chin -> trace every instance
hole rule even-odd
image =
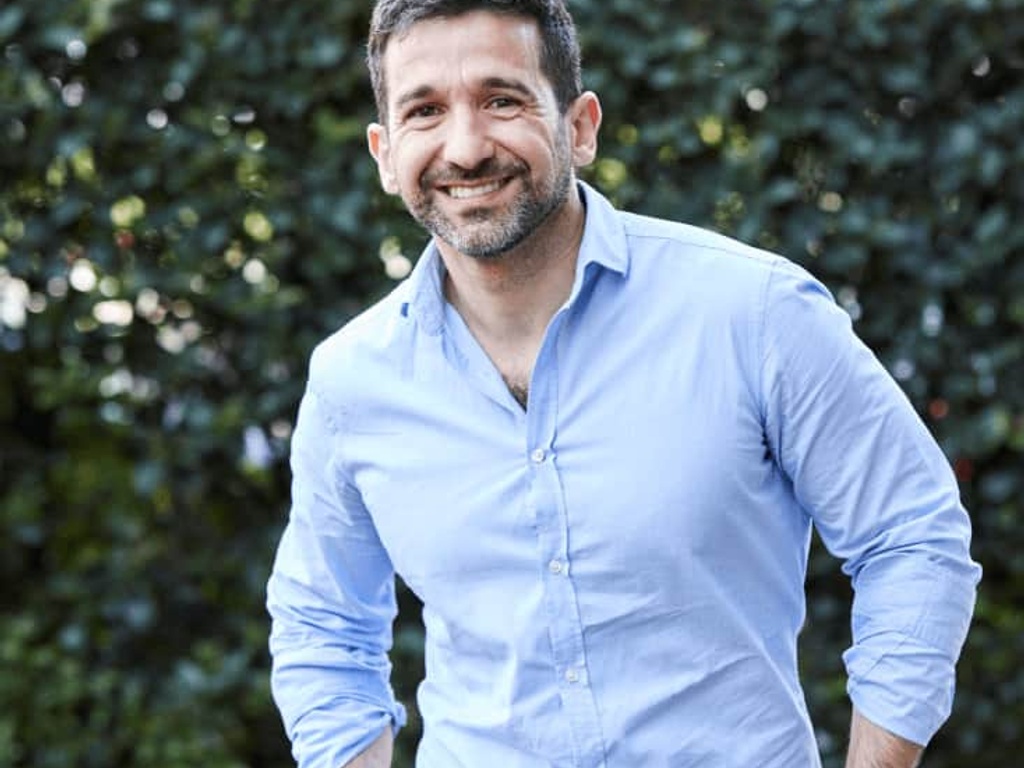
[[[465,256],[482,261],[497,261],[515,248],[523,239],[514,241],[498,243],[460,242],[445,241],[452,247]]]

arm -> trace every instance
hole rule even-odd
[[[390,768],[392,757],[393,737],[390,729],[385,729],[377,739],[362,753],[343,768]]]
[[[389,684],[391,629],[396,612],[394,572],[358,493],[342,476],[337,463],[338,435],[333,409],[310,389],[303,400],[292,442],[292,508],[267,587],[267,605],[271,618],[272,690],[300,768],[339,768],[352,762],[360,768],[387,766],[390,736],[371,748],[382,732],[399,728],[404,722],[404,709],[395,700]]]
[[[852,718],[849,749],[845,768],[916,768],[923,750],[921,746],[897,736],[876,725],[855,710]]]
[[[850,321],[819,283],[794,265],[779,264],[765,298],[762,382],[766,434],[773,454],[793,485],[794,494],[812,519],[825,545],[842,563],[853,584],[852,645],[844,655],[848,676],[848,692],[858,713],[879,727],[915,744],[926,744],[952,711],[954,668],[970,622],[980,568],[969,558],[970,521],[959,500],[959,490],[947,460],[899,388],[869,350],[852,333]],[[855,720],[858,742],[873,731]]]

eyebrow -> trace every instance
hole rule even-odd
[[[488,77],[482,81],[481,86],[486,89],[497,89],[514,91],[528,98],[536,98],[533,90],[520,80],[500,77]],[[429,85],[422,85],[402,94],[397,100],[394,107],[396,111],[400,111],[409,104],[427,98],[436,93],[436,89]]]
[[[497,77],[490,77],[483,80],[483,86],[488,89],[494,89],[509,90],[517,92],[524,96],[533,98],[534,94],[533,90],[520,80]]]
[[[430,86],[424,85],[405,93],[396,100],[395,107],[396,111],[400,111],[410,103],[418,101],[427,97],[434,93],[435,89]]]

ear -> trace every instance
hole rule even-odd
[[[573,162],[576,167],[582,167],[590,164],[596,158],[598,145],[598,133],[602,119],[602,109],[597,95],[590,91],[586,91],[577,98],[569,108],[568,113],[570,124]]]
[[[371,123],[367,129],[367,141],[370,154],[376,162],[381,183],[384,191],[390,194],[399,194],[399,189],[397,179],[393,166],[386,128],[378,123]]]

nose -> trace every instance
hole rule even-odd
[[[450,111],[444,139],[443,158],[447,162],[467,170],[474,169],[494,155],[494,147],[487,131],[487,122],[484,116],[480,115],[475,109],[464,107]]]

